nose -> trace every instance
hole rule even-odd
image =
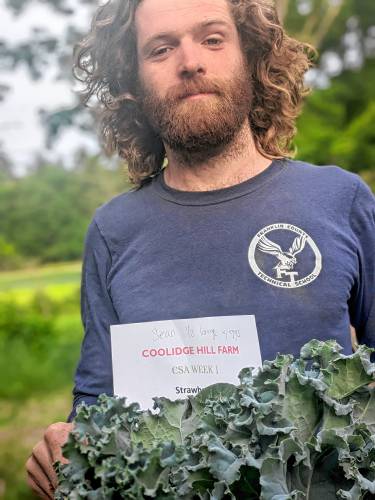
[[[206,72],[206,67],[203,58],[200,45],[191,41],[186,40],[180,42],[179,50],[178,73],[181,78],[189,78],[193,77],[197,75],[204,75]]]

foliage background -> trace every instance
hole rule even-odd
[[[0,372],[2,380],[0,391],[0,496],[9,500],[33,498],[25,485],[23,466],[32,447],[42,435],[43,428],[53,421],[65,419],[70,409],[72,377],[77,360],[82,333],[79,314],[80,261],[85,232],[95,208],[116,194],[129,188],[122,166],[116,159],[111,161],[101,156],[93,156],[84,151],[77,151],[70,165],[48,162],[41,156],[34,159],[33,164],[20,178],[16,167],[5,151],[0,151]],[[277,5],[290,33],[317,46],[320,54],[316,67],[307,77],[314,90],[308,98],[302,115],[298,122],[297,157],[318,164],[337,164],[361,175],[375,189],[375,2],[371,0],[278,0]],[[35,80],[42,78],[45,67],[56,67],[60,76],[69,79],[72,45],[80,36],[79,30],[69,21],[65,37],[59,39],[42,31],[26,42],[14,43],[0,39],[0,71],[24,66]],[[62,108],[40,114],[48,144],[52,146],[55,139],[68,127],[86,135],[95,129],[92,116],[81,108],[78,101],[71,109]],[[22,17],[33,0],[4,0],[3,5]],[[69,20],[72,12],[63,0],[43,0],[50,8]],[[0,72],[0,99],[7,100],[7,85],[2,85]],[[79,0],[93,9],[96,3],[91,0]]]

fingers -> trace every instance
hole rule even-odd
[[[32,480],[31,476],[28,476],[27,481],[28,485],[41,499],[46,500],[50,500],[54,498],[52,497],[45,492]]]
[[[31,456],[28,460],[26,464],[27,472],[27,476],[26,481],[29,486],[40,498],[45,499],[53,499],[53,489],[51,485],[48,481],[43,471],[39,466],[33,457]]]
[[[55,490],[57,486],[58,482],[56,473],[53,467],[54,462],[59,461],[63,463],[69,462],[62,455],[61,447],[65,444],[69,434],[73,427],[73,424],[63,423],[58,423],[50,425],[45,432],[43,440],[38,443],[33,449],[32,454],[26,464],[27,474],[27,481],[30,487],[42,498],[49,499],[53,499]]]
[[[51,459],[50,453],[46,444],[44,440],[41,441],[33,448],[32,455],[33,462],[32,463],[33,470],[31,471],[35,477],[34,469],[36,471],[40,471],[44,474],[45,480],[55,488],[56,488],[57,484],[57,479],[56,474],[53,467],[53,462]]]
[[[56,423],[49,426],[44,435],[44,440],[45,444],[50,456],[50,461],[54,462],[59,461],[63,463],[68,463],[68,461],[62,454],[62,447],[66,442],[68,438],[69,434],[73,428],[73,423]]]
[[[359,346],[357,337],[355,328],[352,326],[350,326],[350,330],[352,346],[354,353],[358,348]]]

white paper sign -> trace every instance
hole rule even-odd
[[[111,326],[112,356],[115,395],[127,398],[128,402],[139,402],[142,409],[153,408],[152,396],[163,396],[173,400],[196,394],[204,387],[219,382],[238,384],[238,372],[245,367],[258,367],[262,364],[258,336],[254,316],[240,315],[172,320],[118,325]]]

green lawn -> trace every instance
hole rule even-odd
[[[0,499],[13,500],[28,500],[34,497],[26,486],[24,465],[33,447],[42,436],[44,428],[54,421],[65,420],[70,410],[74,370],[78,360],[82,333],[79,309],[79,291],[81,263],[77,262],[44,266],[37,268],[0,273],[0,303],[14,305],[15,314],[11,308],[10,317],[0,318],[0,373],[3,384],[0,390]],[[47,325],[43,331],[39,326],[43,326],[43,320],[51,323],[51,328]]]
[[[68,295],[73,290],[79,286],[81,271],[81,262],[75,262],[73,263],[67,263],[48,265],[42,267],[20,270],[9,272],[0,272],[0,299],[11,294],[12,297],[16,297],[22,301],[31,297],[35,291],[42,290],[49,294],[53,298],[58,299]]]

